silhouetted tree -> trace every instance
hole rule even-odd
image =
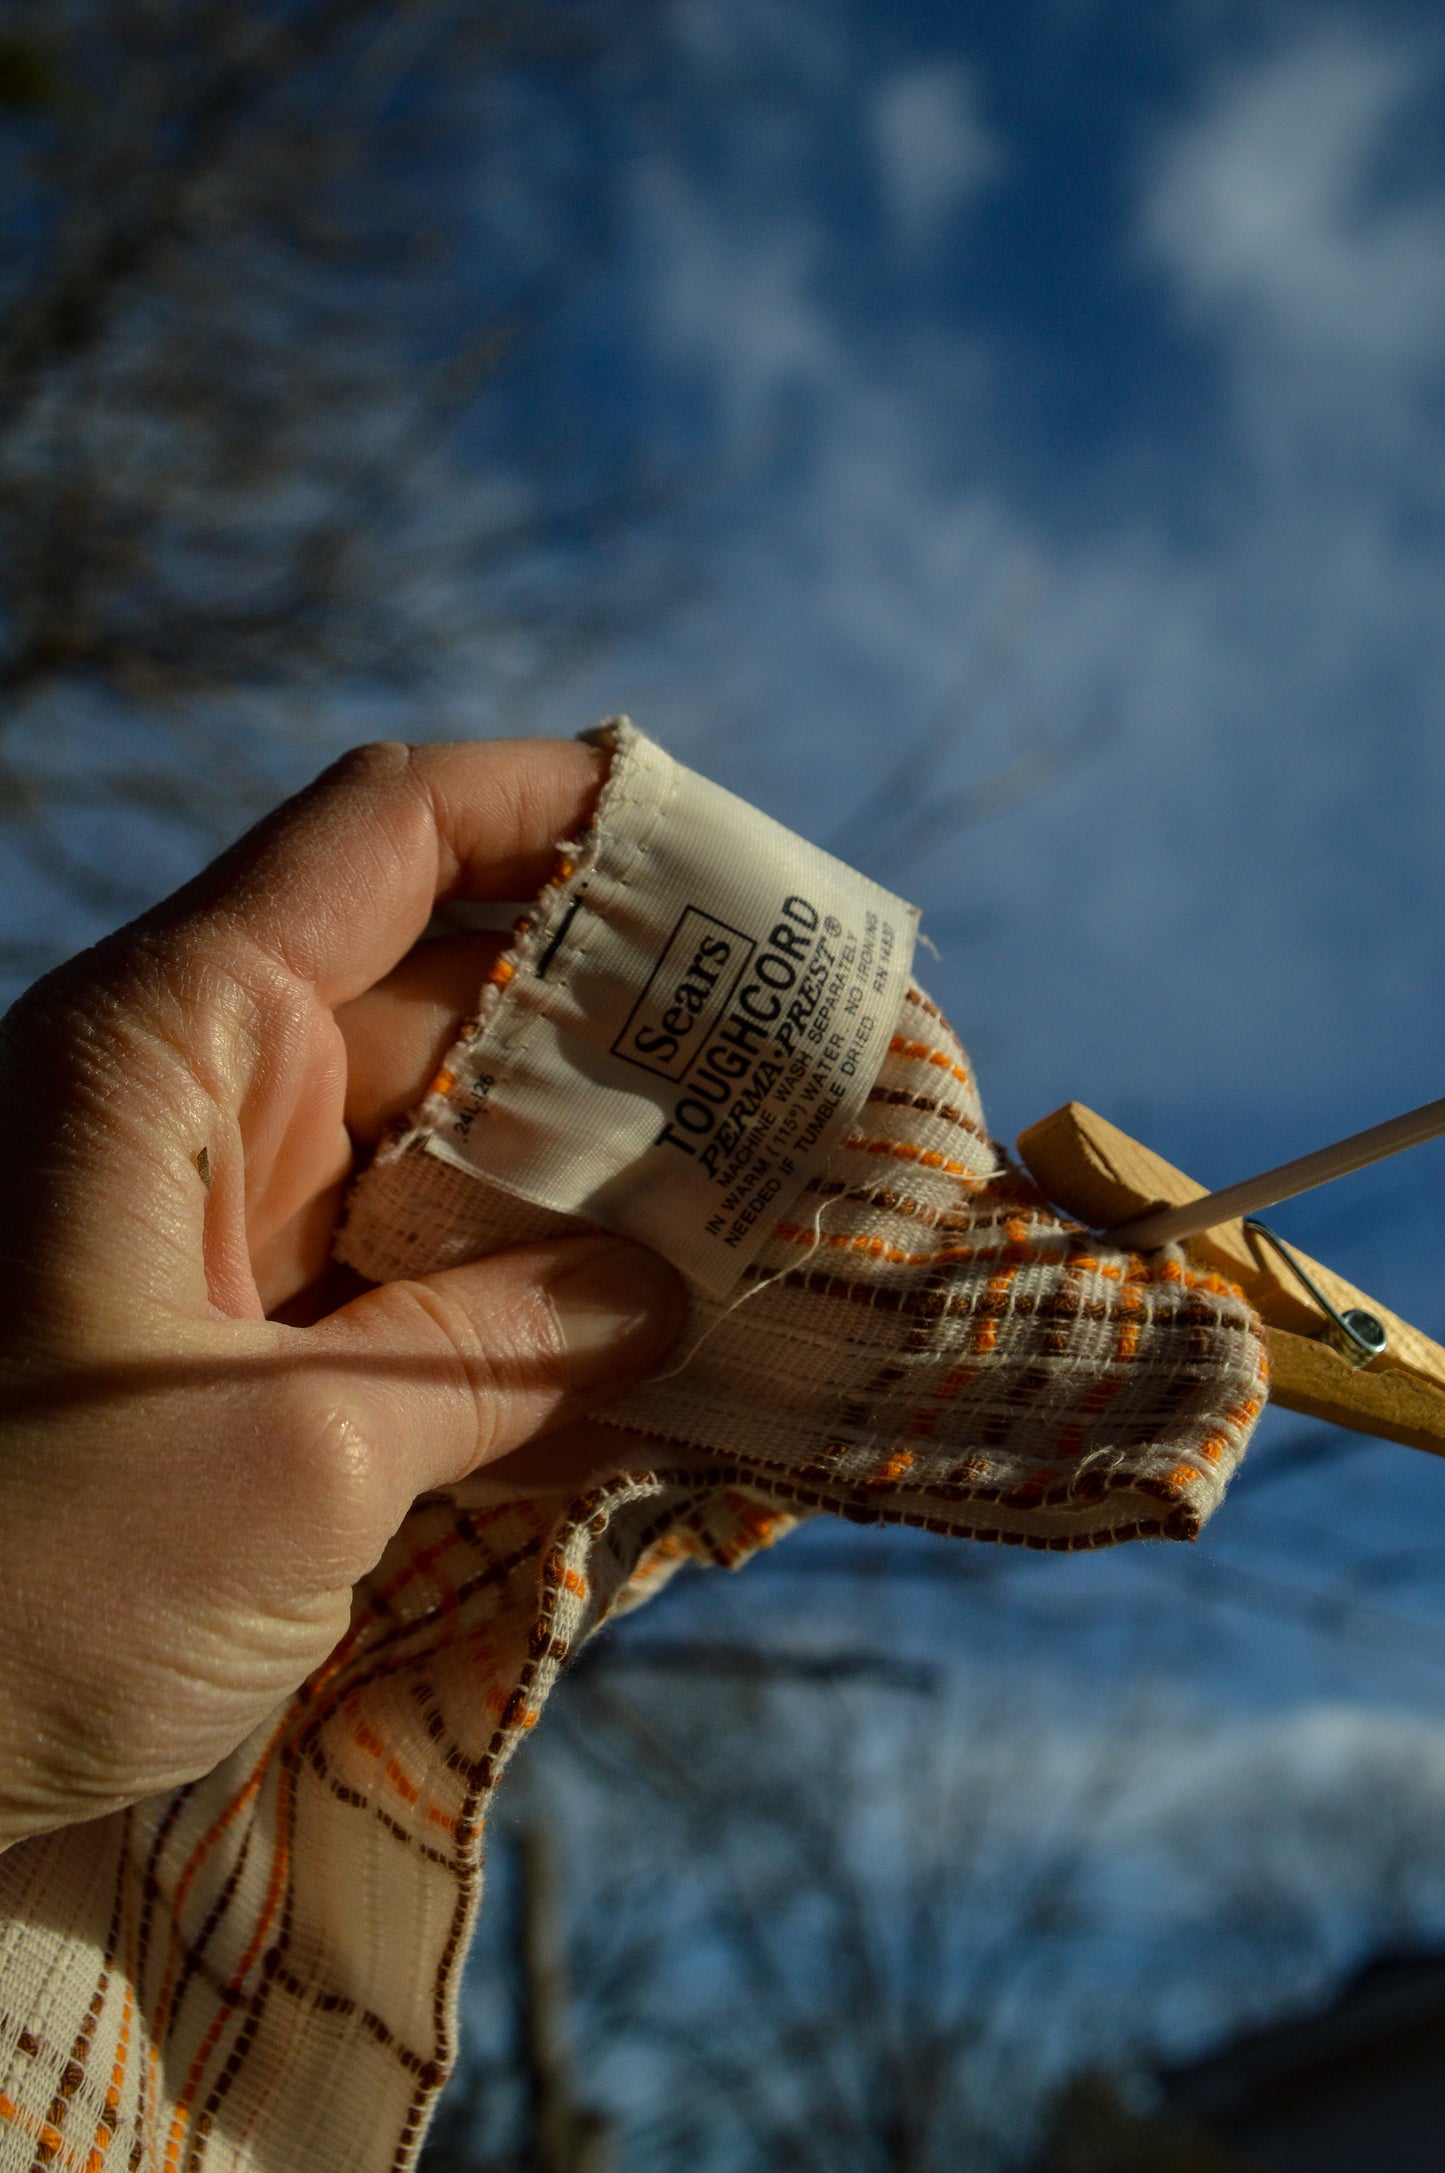
[[[179,822],[191,862],[316,761],[286,752],[342,705],[396,715],[442,735],[463,672],[476,709],[611,622],[625,590],[616,535],[651,490],[627,448],[606,460],[564,437],[522,453],[500,397],[505,369],[592,263],[606,233],[615,156],[604,117],[622,79],[648,64],[659,22],[649,0],[0,0],[0,838],[34,884],[111,919],[168,872],[158,831]],[[12,969],[45,963],[45,938],[27,945],[10,929]]]

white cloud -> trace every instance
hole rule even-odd
[[[1110,735],[1045,793],[889,877],[926,903],[946,958],[922,968],[980,1056],[992,1121],[1010,1132],[1072,1094],[1094,1102],[1218,1183],[1438,1091],[1438,988],[1445,970],[1445,866],[1437,845],[1445,756],[1436,689],[1444,683],[1445,461],[1427,377],[1445,334],[1414,301],[1445,259],[1441,204],[1421,186],[1386,205],[1370,194],[1372,166],[1425,70],[1418,53],[1338,28],[1231,75],[1159,145],[1124,253],[1146,236],[1184,306],[1209,316],[1224,403],[1214,444],[1183,449],[1162,495],[1124,420],[1111,490],[1091,520],[1081,481],[1062,519],[1012,487],[1000,443],[1037,455],[1004,351],[976,327],[899,318],[882,341],[858,337],[836,274],[847,238],[808,179],[837,146],[838,102],[794,108],[762,159],[752,138],[728,178],[659,160],[638,177],[639,309],[658,368],[738,462],[739,492],[700,550],[693,604],[600,676],[590,707],[633,706],[690,757],[805,832],[829,838],[951,702],[967,713],[938,788],[990,775],[1041,733],[1067,743],[1101,713]],[[973,680],[1021,567],[1038,576],[1005,668],[980,704]],[[946,930],[982,905],[997,916],[989,949]],[[746,464],[777,453],[781,479],[752,489]],[[932,183],[893,184],[924,220]],[[907,136],[897,84],[873,95]],[[1339,930],[1368,970],[1340,972]],[[1187,531],[1170,516],[1175,491],[1197,518]]]
[[[870,116],[871,134],[885,200],[902,241],[918,249],[936,240],[947,221],[1001,174],[1004,162],[1001,146],[984,120],[973,75],[960,63],[934,61],[903,70],[880,84],[873,95]]]
[[[1172,276],[1187,308],[1203,316],[1236,311],[1255,327],[1280,342],[1330,355],[1404,364],[1438,361],[1445,322],[1445,198],[1434,194],[1391,203],[1378,190],[1379,163],[1409,102],[1430,86],[1431,57],[1415,46],[1342,21],[1219,82],[1202,111],[1163,144],[1144,216],[1146,243]]]

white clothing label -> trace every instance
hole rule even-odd
[[[429,1151],[537,1204],[577,1215],[654,1247],[714,1296],[725,1295],[786,1209],[858,1117],[885,1055],[909,978],[917,921],[915,909],[677,762],[621,719],[598,735],[614,756],[592,831],[565,858],[498,974],[470,1038],[454,1053],[425,1110]]]

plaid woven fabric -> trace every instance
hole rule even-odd
[[[457,1986],[479,1896],[482,1820],[487,1798],[514,1746],[531,1727],[566,1655],[614,1609],[644,1596],[684,1559],[735,1561],[768,1535],[767,1507],[720,1485],[703,1504],[696,1472],[621,1478],[579,1503],[516,1501],[469,1510],[456,1499],[421,1503],[357,1599],[353,1629],[329,1663],[277,1717],[205,1780],[112,1817],[18,1844],[0,1857],[0,2167],[280,2173],[362,2173],[410,2166],[455,2050]]]
[[[931,1003],[911,989],[861,1122],[758,1256],[738,1300],[696,1300],[683,1362],[609,1412],[623,1472],[583,1497],[508,1498],[484,1478],[419,1505],[357,1600],[350,1636],[276,1720],[204,1781],[109,1819],[14,1847],[0,1862],[0,2167],[148,2168],[158,2173],[380,2173],[409,2167],[455,2048],[457,1987],[478,1897],[486,1799],[569,1654],[615,1610],[638,1602],[684,1561],[733,1565],[815,1510],[1055,1550],[1198,1532],[1238,1459],[1266,1393],[1260,1326],[1232,1286],[1189,1270],[1175,1250],[1145,1260],[1107,1249],[1055,1215],[988,1140],[967,1058]],[[425,1124],[379,1158],[358,1189],[344,1245],[348,1258],[374,1276],[415,1272],[567,1225],[425,1154]],[[447,1069],[465,1082],[465,1039]]]
[[[731,1473],[774,1507],[912,1524],[963,1536],[1067,1551],[1144,1537],[1194,1538],[1218,1502],[1267,1395],[1263,1332],[1234,1285],[1188,1267],[1177,1247],[1144,1258],[1110,1249],[1058,1215],[988,1136],[968,1057],[934,1005],[910,987],[862,1119],[747,1269],[740,1294],[721,1301],[694,1290],[691,1327],[666,1374],[600,1415],[675,1454],[726,1458]],[[446,1059],[443,1090],[358,1186],[340,1251],[376,1280],[447,1266],[511,1242],[582,1227],[500,1191],[424,1151],[439,1104],[468,1093],[468,1037]]]

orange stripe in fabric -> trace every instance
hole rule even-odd
[[[889,1055],[927,1063],[931,1066],[945,1070],[958,1081],[969,1086],[973,1086],[973,1076],[967,1067],[958,1063],[946,1052],[924,1042],[910,1040],[902,1036],[894,1036],[889,1045]]]
[[[82,2168],[83,2162],[77,2149],[67,2145],[61,2132],[48,2123],[37,2119],[5,2094],[0,2092],[0,2118],[14,2125],[33,2140],[47,2157],[78,2169]]]
[[[262,1949],[278,1909],[290,1870],[289,1833],[290,1795],[295,1783],[291,1768],[283,1762],[278,1773],[275,1857],[266,1894],[249,1942],[226,1989],[229,1994],[239,1995]],[[175,2173],[194,2102],[206,2065],[235,2009],[228,2004],[219,2007],[193,2060],[176,2105],[165,2148],[164,2173]]]
[[[850,1151],[911,1161],[923,1167],[939,1169],[948,1174],[983,1183],[986,1179],[974,1177],[965,1165],[947,1158],[933,1150],[924,1150],[909,1142],[901,1142],[886,1138],[869,1138],[854,1133],[844,1144]]]
[[[178,1881],[170,1908],[171,1923],[178,1924],[180,1908],[203,1864],[223,1833],[260,1792],[275,1746],[287,1729],[291,1717],[288,1711],[276,1725],[243,1787],[229,1800],[193,1851]],[[180,1949],[174,1945],[152,2023],[148,2062],[147,2121],[150,2114],[150,2099],[158,2100],[159,2090],[160,2049],[170,2017],[170,2009],[181,1959]]]
[[[453,1528],[430,1546],[416,1549],[386,1584],[377,1587],[373,1609],[378,1600],[383,1606],[391,1606],[403,1591],[419,1577],[433,1570],[440,1558],[462,1546],[465,1534]],[[353,1622],[321,1668],[311,1678],[312,1703],[340,1673],[352,1657],[367,1628],[367,1617]],[[475,1519],[479,1529],[505,1512],[505,1508]],[[455,1593],[439,1578],[445,1603],[455,1604]]]
[[[289,1712],[275,1727],[243,1787],[230,1799],[196,1846],[177,1883],[171,1905],[171,1916],[177,1917],[206,1857],[222,1834],[259,1792],[273,1751],[289,1722]]]
[[[113,2114],[118,2113],[121,2091],[127,2066],[134,2005],[133,1987],[128,1976],[125,1982],[123,2004],[116,2051],[105,2101],[107,2110]],[[114,2131],[103,2121],[97,2125],[87,2165],[87,2173],[99,2173]]]

